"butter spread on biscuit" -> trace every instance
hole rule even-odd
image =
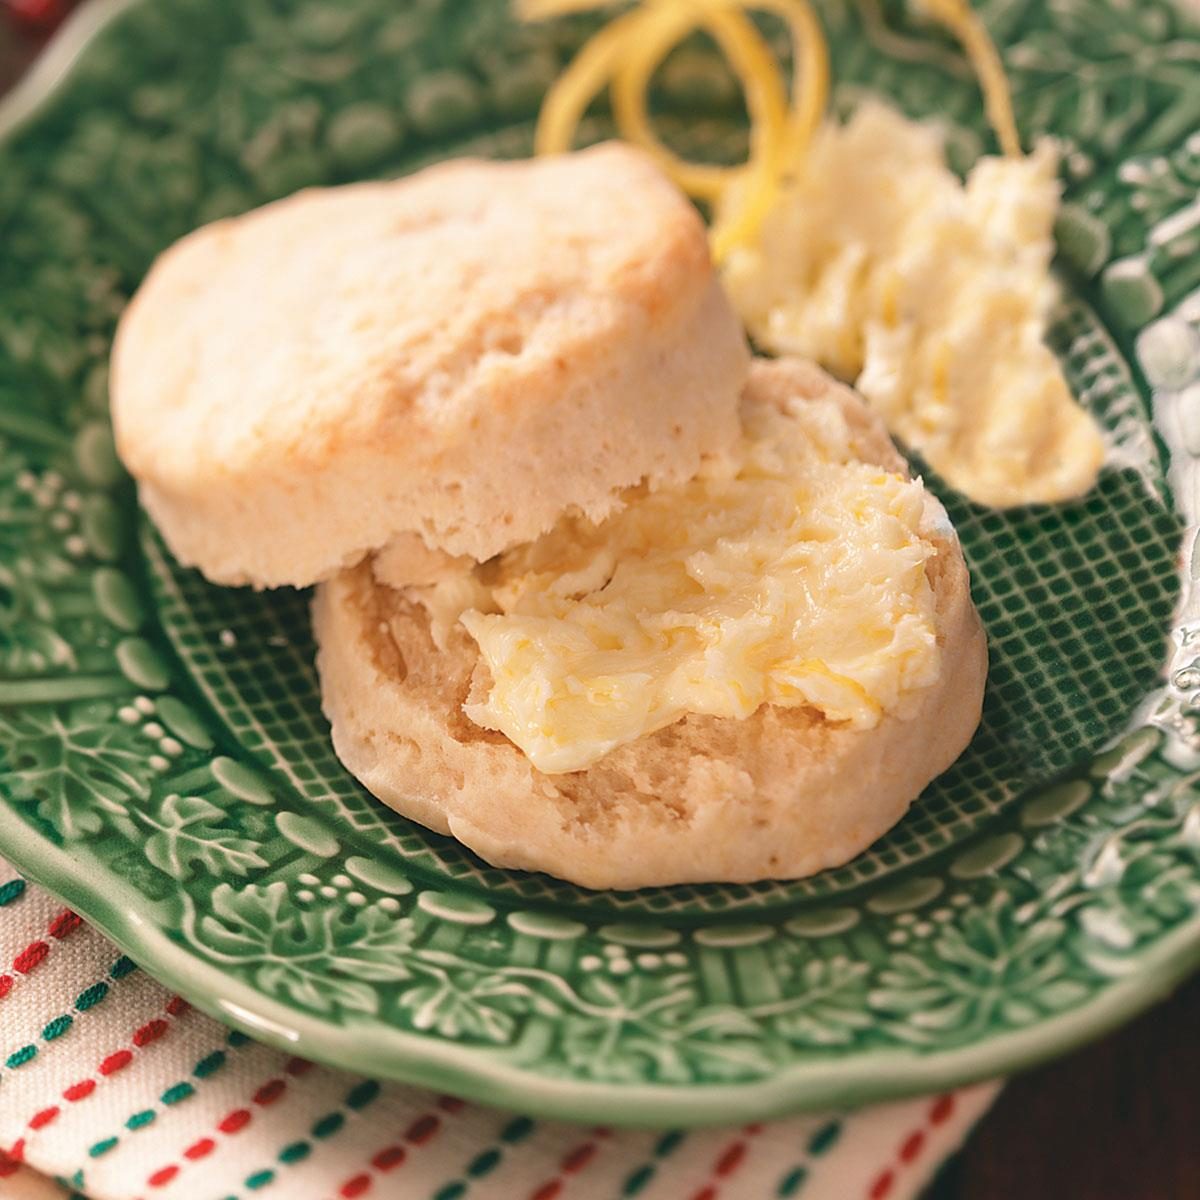
[[[845,126],[830,121],[820,130],[796,178],[784,185],[755,242],[735,248],[724,263],[724,282],[755,340],[770,351],[812,357],[856,386],[896,436],[918,451],[948,482],[979,503],[1000,507],[1070,499],[1094,486],[1105,452],[1095,421],[1074,400],[1044,336],[1055,293],[1049,270],[1059,195],[1054,147],[1044,141],[1028,157],[980,158],[963,185],[947,167],[940,134],[873,100],[864,104]]]
[[[940,669],[934,599],[925,564],[937,550],[923,534],[936,526],[939,507],[918,483],[857,459],[849,426],[836,399],[799,402],[788,415],[767,406],[749,411],[739,453],[684,485],[654,492],[634,489],[623,508],[600,523],[567,517],[544,536],[471,570],[469,580],[450,566],[425,586],[409,589],[428,609],[439,641],[457,617],[476,641],[492,682],[485,699],[465,706],[473,722],[504,733],[544,773],[582,770],[612,750],[694,713],[745,719],[763,704],[809,707],[854,729],[870,729],[887,711],[904,715],[907,697],[937,680]]]

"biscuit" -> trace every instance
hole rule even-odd
[[[510,163],[464,160],[436,166],[405,179],[309,191],[191,233],[159,258],[123,316],[114,345],[111,380],[112,412],[119,453],[140,486],[140,499],[177,557],[219,583],[302,586],[327,577],[397,536],[416,535],[431,549],[481,560],[547,531],[566,509],[602,518],[623,488],[644,479],[654,486],[692,477],[705,457],[722,453],[737,436],[737,397],[749,366],[745,337],[712,271],[704,226],[692,206],[641,152],[614,142],[572,155]]]
[[[427,611],[404,592],[381,583],[368,561],[320,586],[312,607],[324,708],[332,726],[335,749],[347,768],[386,804],[432,829],[455,837],[494,865],[544,871],[591,888],[623,889],[688,882],[798,878],[848,861],[895,824],[925,785],[957,759],[979,722],[986,669],[986,646],[959,543],[937,501],[929,496],[922,533],[937,549],[925,567],[934,593],[943,668],[938,682],[910,696],[905,719],[886,714],[873,729],[857,732],[806,707],[762,706],[744,721],[693,715],[611,751],[584,771],[542,775],[504,735],[474,725],[462,705],[479,694],[479,650],[460,624],[452,630],[444,651],[434,646]],[[742,404],[777,404],[836,395],[861,458],[895,472],[906,470],[880,422],[855,394],[805,362],[755,363]]]

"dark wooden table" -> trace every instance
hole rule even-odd
[[[1110,1038],[1011,1082],[972,1136],[962,1154],[946,1166],[927,1200],[1200,1200],[1200,976],[1164,1004]],[[5,25],[4,0],[0,0],[0,94],[12,84],[44,42],[45,30]]]
[[[927,1200],[1200,1200],[1200,975],[1167,1001],[1105,1040],[1011,1081],[956,1160],[950,1163]]]

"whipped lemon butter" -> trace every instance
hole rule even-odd
[[[938,505],[917,482],[857,459],[851,430],[835,398],[795,403],[787,412],[767,405],[747,410],[743,438],[735,453],[681,487],[627,493],[624,507],[599,524],[569,516],[543,537],[481,565],[459,563],[432,573],[430,582],[410,590],[430,611],[435,639],[442,640],[457,619],[474,638],[492,680],[487,696],[464,709],[479,726],[501,731],[545,774],[582,770],[616,747],[671,724],[688,713],[745,719],[761,705],[808,706],[857,730],[873,728],[885,712],[903,712],[908,695],[937,681],[940,669],[934,596],[924,566],[936,550],[920,531],[931,527],[926,505]]]
[[[809,356],[855,385],[896,436],[920,453],[949,483],[980,503],[999,507],[1070,499],[1093,487],[1105,453],[1097,423],[1074,401],[1056,358],[1043,340],[1056,291],[1049,271],[1060,194],[1055,147],[1043,140],[1029,156],[983,157],[962,184],[946,165],[941,135],[933,127],[911,121],[877,101],[867,101],[844,126],[830,120],[820,129],[797,176],[784,185],[754,242],[732,250],[724,265],[724,282],[756,342],[774,352]]]

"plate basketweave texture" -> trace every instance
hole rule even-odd
[[[1200,26],[1188,6],[995,0],[980,7],[1003,48],[1024,133],[1061,136],[1068,201],[1058,230],[1064,297],[1052,336],[1074,389],[1112,431],[1113,464],[1084,502],[1000,514],[971,506],[932,478],[962,536],[993,657],[983,725],[971,747],[890,836],[849,865],[807,881],[592,894],[543,876],[500,871],[377,805],[337,764],[320,711],[304,594],[219,589],[176,565],[144,518],[114,455],[106,414],[106,357],[117,314],[157,252],[196,225],[307,186],[402,173],[447,155],[526,155],[540,95],[595,19],[516,27],[499,0],[101,3],[79,18],[0,119],[0,545],[0,846],[27,873],[63,895],[150,969],[211,1013],[316,1057],[533,1111],[626,1122],[689,1123],[870,1100],[1009,1070],[1101,1032],[1162,993],[1200,957],[1200,603],[1192,604],[1200,422]],[[869,89],[948,123],[957,166],[989,146],[975,83],[954,47],[901,5],[824,3],[842,110]],[[699,42],[668,64],[660,94],[664,127],[692,152],[739,156],[745,134],[732,81]]]

